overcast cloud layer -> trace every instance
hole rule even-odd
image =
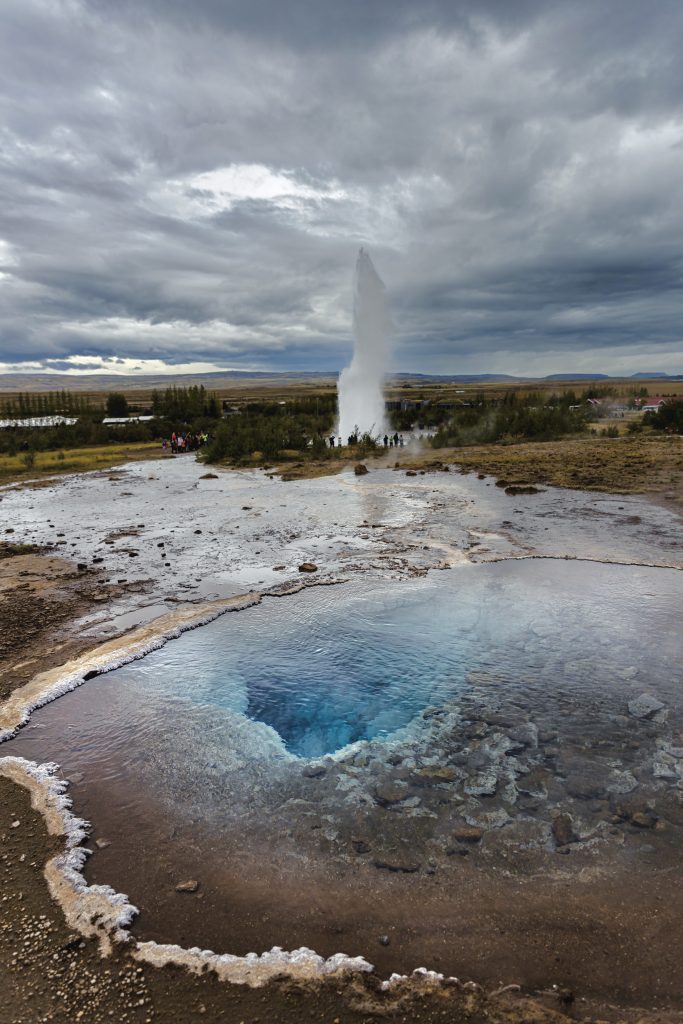
[[[556,0],[30,0],[0,0],[0,369],[106,370],[213,369],[339,369],[350,350],[351,276],[358,246],[368,246],[389,293],[395,325],[396,369],[430,372],[683,371],[683,8],[679,0]]]

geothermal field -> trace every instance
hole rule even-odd
[[[455,461],[425,462],[426,441],[414,433],[390,437],[383,388],[390,359],[385,287],[362,249],[355,269],[354,358],[339,379],[339,418],[331,440],[349,452],[335,470],[287,480],[276,467],[214,465],[174,446],[119,467],[11,482],[0,493],[5,531],[1,584],[17,613],[4,638],[8,662],[0,708],[0,782],[28,792],[42,823],[27,832],[23,811],[11,810],[4,827],[18,847],[5,866],[41,868],[49,853],[27,855],[23,843],[44,826],[54,839],[43,875],[70,931],[59,949],[87,949],[130,970],[142,993],[129,1018],[150,1020],[148,985],[181,986],[180,1005],[190,1006],[187,985],[235,984],[248,993],[266,987],[269,1010],[301,988],[334,995],[336,1019],[418,1019],[416,1000],[430,1020],[674,1019],[683,999],[680,951],[683,760],[683,524],[671,501],[543,486],[515,486],[484,472],[464,472]],[[30,946],[37,930],[52,933],[51,916],[18,910]],[[23,891],[7,881],[6,899],[23,901]],[[214,994],[218,1021],[226,1000]]]
[[[11,486],[1,493],[4,520],[21,524],[21,539],[98,574],[105,598],[67,627],[52,651],[32,652],[37,671],[1,705],[2,773],[33,787],[76,839],[56,894],[76,927],[106,943],[129,939],[146,962],[204,960],[230,978],[258,983],[282,972],[312,976],[344,969],[385,979],[423,968],[492,987],[502,982],[534,990],[561,983],[593,999],[643,1006],[681,1001],[681,973],[671,930],[681,910],[680,871],[683,702],[680,688],[683,527],[677,514],[641,499],[547,488],[529,495],[507,495],[488,477],[451,471],[411,475],[392,465],[287,483],[262,470],[213,472],[188,455],[51,481],[39,488]],[[86,843],[92,853],[82,865],[77,827],[60,806],[64,779],[76,814],[91,822]],[[77,656],[61,658],[59,641],[79,638]],[[87,910],[97,892],[98,915]]]

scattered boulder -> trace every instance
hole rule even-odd
[[[199,478],[202,479],[218,479],[218,475],[210,472],[205,474],[204,474]]]
[[[632,814],[629,820],[635,826],[642,829],[653,829],[657,823],[657,817],[652,812],[645,810],[647,811],[637,811]]]
[[[630,793],[638,787],[638,781],[630,771],[626,770],[613,769],[610,774],[607,790],[610,794],[621,795]]]
[[[409,856],[400,853],[382,858],[375,858],[372,862],[375,867],[393,872],[408,873],[416,873],[420,868],[420,862]]]
[[[354,466],[354,474],[357,476],[367,475],[369,471],[366,465],[362,463],[359,463]]]
[[[577,837],[573,825],[573,821],[571,817],[568,813],[562,813],[553,819],[551,828],[554,839],[557,846],[565,846],[576,841]]]
[[[326,769],[323,765],[317,764],[309,764],[304,767],[302,771],[303,776],[310,779],[315,779],[323,777],[326,773]]]
[[[452,838],[460,843],[473,844],[479,843],[485,834],[484,829],[479,827],[463,824],[455,828],[452,833]]]
[[[351,840],[351,844],[354,850],[357,854],[361,854],[368,853],[371,848],[369,843],[362,839],[355,838]]]
[[[318,571],[317,565],[311,562],[305,562],[299,565],[298,570],[301,573],[312,573]]]
[[[107,839],[103,838],[96,838],[95,843],[98,849],[105,849],[111,845],[111,841]]]
[[[406,786],[389,780],[379,784],[375,790],[375,800],[382,806],[388,806],[400,803],[410,796],[410,792]]]
[[[452,782],[456,779],[457,775],[455,768],[448,766],[431,766],[418,769],[414,774],[414,779],[418,784],[423,783],[448,783]]]
[[[200,885],[197,880],[192,879],[176,884],[175,891],[179,893],[196,893]]]
[[[568,776],[566,783],[566,789],[569,795],[579,799],[587,800],[603,798],[606,794],[606,788],[602,780],[596,778],[590,775],[576,773]]]
[[[542,490],[532,485],[508,485],[505,489],[505,493],[512,496],[521,495],[529,495],[542,493]]]
[[[415,477],[417,474],[417,472],[413,470],[407,470],[406,472],[406,476]]]
[[[653,719],[656,714],[664,709],[665,705],[657,698],[650,694],[644,693],[636,698],[628,702],[628,711],[631,716],[638,719]]]
[[[390,939],[388,935],[384,934],[379,937],[379,942],[381,945],[386,947],[390,945]]]
[[[520,725],[511,730],[509,735],[512,740],[526,747],[537,748],[538,744],[539,735],[537,726],[534,723],[528,722]]]
[[[662,779],[669,781],[677,781],[679,777],[675,767],[662,761],[655,761],[653,764],[653,775],[655,778]]]
[[[475,796],[491,796],[495,795],[497,784],[497,778],[494,772],[480,772],[470,776],[464,786],[464,790],[468,795]]]

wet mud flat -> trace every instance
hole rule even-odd
[[[324,954],[365,955],[384,975],[423,964],[494,986],[511,981],[541,990],[555,984],[625,1006],[681,1006],[675,949],[680,945],[681,663],[674,618],[653,629],[633,618],[602,637],[600,654],[562,622],[517,639],[502,658],[470,665],[451,694],[443,692],[392,731],[354,740],[346,749],[294,755],[272,724],[216,704],[210,692],[189,711],[178,692],[150,693],[150,714],[140,716],[136,684],[115,674],[94,679],[39,713],[1,753],[58,761],[70,782],[76,810],[94,823],[86,877],[124,891],[142,910],[133,928],[135,936],[240,953],[305,944]],[[303,556],[314,557],[321,571],[358,580],[421,583],[429,569],[507,558],[575,558],[680,565],[681,529],[676,517],[641,501],[549,492],[530,497],[504,496],[488,481],[450,475],[405,480],[392,473],[372,474],[368,486],[343,480],[296,484],[297,526],[265,499],[265,488],[288,486],[250,474],[197,496],[199,468],[186,463],[168,485],[178,489],[177,518],[153,519],[154,485],[137,470],[100,480],[92,491],[82,479],[48,510],[19,493],[11,500],[34,503],[30,541],[44,541],[83,498],[95,506],[105,485],[119,492],[106,527],[87,518],[69,543],[118,594],[78,626],[94,638],[174,606],[180,596],[193,600],[284,580]],[[656,599],[661,569],[641,581],[643,608]],[[189,661],[185,681],[197,680],[196,665]],[[194,892],[175,891],[185,881],[197,881]],[[157,728],[185,719],[185,730]],[[555,637],[565,632],[564,650],[554,650]],[[106,720],[107,729],[80,730]],[[269,617],[280,601],[262,606]]]

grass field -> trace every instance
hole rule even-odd
[[[400,462],[408,468],[427,468],[450,462],[471,470],[493,475],[512,484],[548,484],[563,487],[619,493],[669,493],[678,500],[683,500],[683,437],[648,434],[615,438],[573,438],[557,441],[505,445],[501,444],[429,450],[414,458],[407,457]]]
[[[36,452],[33,467],[26,467],[23,454],[13,455],[0,454],[0,486],[20,480],[29,480],[45,478],[58,474],[89,471],[108,468],[133,460],[159,458],[162,454],[160,446],[155,441],[71,449],[61,452],[56,451]]]

